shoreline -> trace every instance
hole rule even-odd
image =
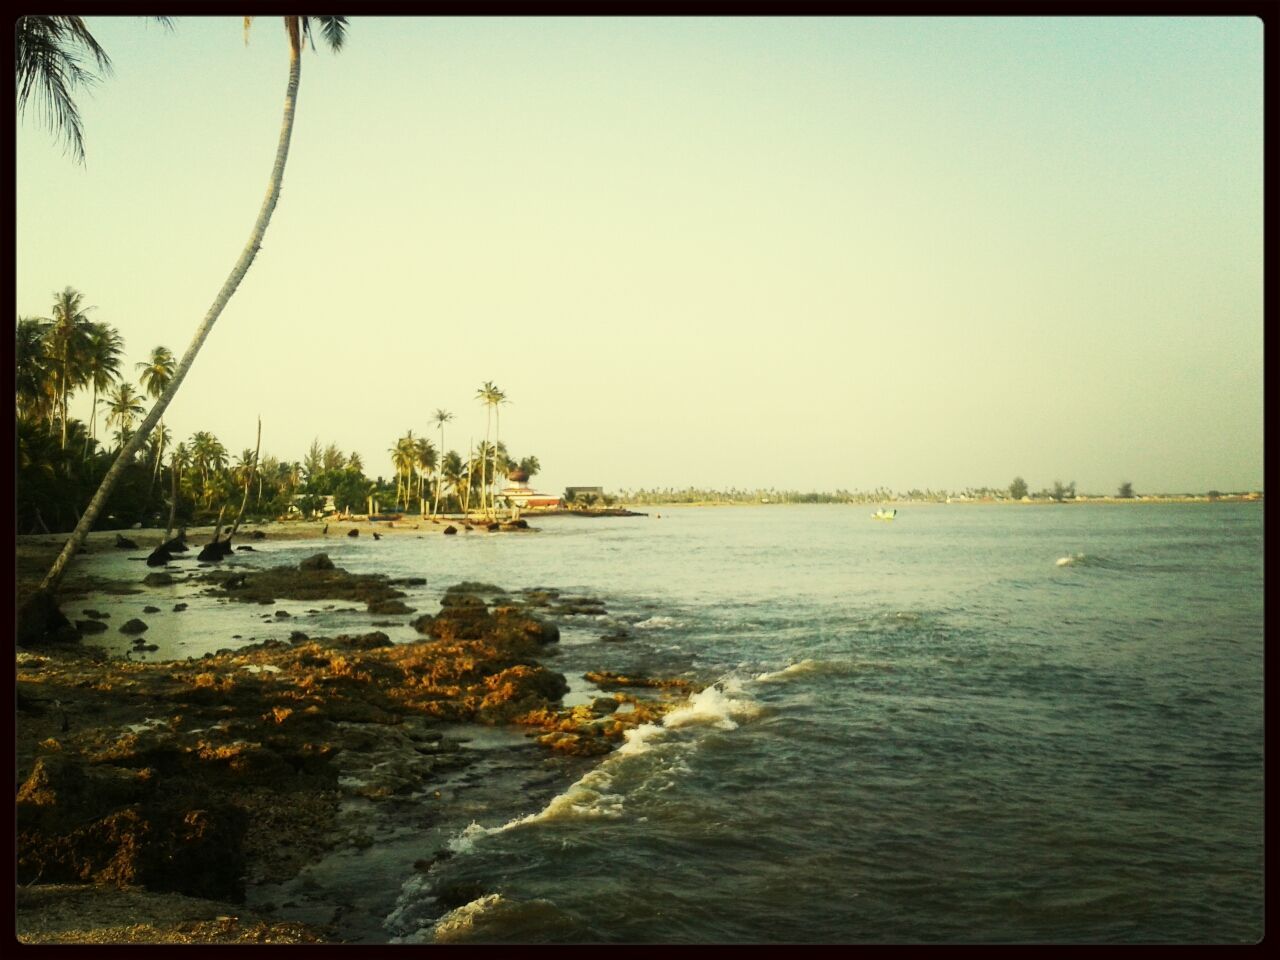
[[[443,855],[449,838],[469,823],[478,790],[490,817],[526,815],[531,802],[543,805],[621,743],[627,730],[656,721],[690,690],[687,682],[603,674],[588,702],[565,707],[565,676],[544,665],[560,636],[554,621],[583,601],[551,590],[507,593],[494,586],[468,584],[446,590],[438,613],[411,619],[420,639],[395,644],[373,626],[353,635],[322,629],[185,658],[140,662],[83,642],[17,649],[18,939],[30,943],[386,942],[387,890],[351,878],[364,870],[399,883]],[[247,573],[210,567],[195,578],[230,601],[257,603],[331,595],[368,604],[395,603],[395,583],[382,574],[356,575],[309,561],[293,567],[269,567]],[[273,539],[322,540],[323,524],[252,525]],[[19,549],[22,576],[62,539],[41,534]],[[559,771],[534,790],[511,790],[510,778],[528,779],[528,768]],[[115,531],[93,533],[90,555],[114,551]],[[161,541],[163,531],[125,531],[141,550]],[[155,622],[188,614],[156,609]],[[94,564],[79,569],[80,580],[93,580]],[[192,543],[207,539],[202,529],[188,529]],[[138,583],[148,598],[164,588]]]

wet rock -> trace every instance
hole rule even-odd
[[[146,558],[146,565],[153,567],[164,566],[172,561],[173,557],[171,551],[161,546],[152,551]]]
[[[136,542],[119,534],[116,534],[114,544],[115,548],[137,550],[138,546]]]
[[[19,608],[16,639],[18,646],[31,647],[49,643],[65,643],[78,641],[79,634],[66,616],[61,612],[55,599],[49,591],[38,590]]]
[[[170,585],[175,582],[175,578],[169,573],[163,571],[147,574],[142,581],[145,585],[152,586]]]
[[[422,577],[405,577],[389,579],[387,582],[392,585],[401,586],[419,586],[427,584],[427,579]]]
[[[354,528],[348,532],[347,537],[359,537],[359,530]]]
[[[152,614],[161,612],[160,608],[150,605],[148,605],[143,608],[144,613]]]
[[[326,553],[318,553],[299,562],[299,570],[331,570],[335,568],[335,565]]]
[[[210,562],[219,562],[232,554],[232,546],[230,538],[222,540],[216,540],[204,546],[197,556],[197,561]]]
[[[458,531],[456,527],[452,525],[447,525],[442,532],[445,535],[456,535]]]
[[[188,604],[184,603],[177,603],[173,608],[173,612],[180,612],[184,611],[188,608]]]
[[[384,615],[393,614],[405,614],[414,612],[414,608],[410,608],[401,601],[396,599],[389,600],[370,602],[368,606],[368,611],[372,614]]]
[[[97,620],[109,618],[110,614],[92,609],[84,609],[82,611],[86,616]]]
[[[249,535],[255,540],[261,540],[266,539],[266,533],[261,530],[255,530]]]
[[[148,625],[139,619],[133,618],[124,623],[120,628],[120,633],[131,634],[140,634],[148,629]]]
[[[281,619],[290,618],[291,614],[287,611],[282,609],[278,609],[280,610],[275,611],[275,617]]]
[[[247,551],[251,552],[255,550],[255,548],[249,545],[241,545],[235,548],[235,549],[239,551]]]
[[[96,620],[79,620],[74,622],[76,629],[81,635],[94,634],[106,632],[108,628],[106,624]]]

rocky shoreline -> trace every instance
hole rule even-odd
[[[542,663],[560,639],[554,617],[574,609],[568,599],[546,590],[508,594],[496,586],[464,582],[445,591],[439,612],[410,620],[421,639],[393,644],[382,631],[312,638],[305,633],[180,660],[138,662],[73,641],[18,648],[17,657],[17,934],[23,942],[367,942],[380,907],[337,902],[334,890],[315,880],[317,865],[387,844],[403,834],[419,848],[431,825],[457,822],[462,813],[449,810],[456,786],[482,777],[485,753],[465,748],[469,730],[505,731],[522,758],[536,756],[551,764],[521,800],[550,795],[640,724],[656,722],[692,689],[687,681],[596,672],[591,678],[603,695],[569,709],[562,705],[567,679]],[[282,599],[355,599],[389,613],[410,613],[394,583],[381,575],[350,575],[319,553],[294,566],[247,571],[210,570],[202,575],[209,588],[235,603]]]

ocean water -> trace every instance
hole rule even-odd
[[[352,571],[427,577],[408,602],[432,613],[445,586],[470,578],[512,589],[541,586],[602,599],[608,614],[561,620],[562,641],[548,665],[567,674],[572,704],[597,693],[580,674],[598,668],[683,676],[709,685],[655,726],[643,727],[609,757],[571,767],[552,788],[523,797],[515,779],[504,801],[423,842],[422,858],[444,843],[452,854],[422,873],[388,859],[378,873],[390,892],[380,937],[391,942],[868,943],[994,942],[1229,943],[1258,941],[1263,925],[1263,506],[1218,503],[1044,506],[906,505],[891,523],[873,521],[866,506],[652,509],[649,517],[534,520],[538,533],[327,541],[330,557]],[[297,610],[287,628],[263,619],[255,638],[334,626],[369,629],[364,612]],[[237,563],[290,562],[317,549],[314,543],[275,544]],[[160,639],[172,653],[207,641],[193,633]],[[414,636],[404,626],[386,629],[397,640]],[[621,628],[627,640],[601,640]]]

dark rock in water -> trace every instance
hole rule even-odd
[[[284,618],[289,618],[292,616],[286,610],[280,609],[275,612],[275,617],[283,619]]]
[[[130,539],[124,537],[119,534],[116,534],[114,546],[118,548],[123,549],[138,549],[137,543]]]
[[[240,545],[234,549],[241,551],[255,551],[255,548],[249,545]]]
[[[163,566],[172,561],[172,553],[162,546],[156,548],[146,559],[147,565],[152,567]]]
[[[185,552],[189,549],[185,541],[185,534],[179,534],[178,536],[161,544],[158,548],[166,551],[170,553],[180,553]]]
[[[510,530],[526,530],[530,528],[526,520],[521,518],[510,521],[503,525],[503,529]]]
[[[359,537],[359,529],[353,529],[348,532],[348,537]]]
[[[257,540],[262,540],[266,538],[266,533],[261,530],[254,530],[250,535],[252,539]]]
[[[354,649],[371,649],[394,646],[388,635],[380,631],[375,631],[368,634],[356,636],[343,636],[335,639],[335,645],[345,646]]]
[[[225,540],[214,541],[203,547],[197,557],[198,561],[214,562],[218,562],[228,556],[232,553],[232,546],[229,538]]]
[[[491,532],[495,532],[501,530],[501,526],[498,522],[494,522],[487,524],[486,529]]]
[[[100,620],[109,618],[109,614],[92,609],[84,609],[82,612],[87,616],[93,619]]]
[[[375,540],[379,540],[381,539],[381,535],[377,532],[376,531],[372,533],[372,535]]]
[[[458,531],[456,527],[452,525],[447,525],[442,532],[445,535],[456,535]]]
[[[148,574],[143,580],[144,585],[153,586],[168,585],[175,582],[174,577],[170,574],[163,571]]]
[[[16,638],[17,644],[24,647],[38,646],[45,643],[73,642],[79,639],[79,633],[59,608],[54,596],[48,590],[37,590],[23,605],[19,611]]]
[[[81,635],[101,633],[106,631],[108,628],[106,624],[96,620],[80,620],[75,622],[75,626],[77,630]]]
[[[418,586],[427,584],[427,579],[422,577],[404,577],[402,578],[394,578],[387,581],[389,585],[404,586]]]
[[[150,605],[148,605],[143,608],[143,613],[157,613],[161,612],[160,608]]]
[[[305,632],[295,630],[290,633],[289,639],[291,643],[298,643],[307,641],[309,638]]]
[[[372,614],[386,615],[391,614],[405,614],[414,612],[414,608],[407,607],[402,601],[395,599],[387,599],[389,600],[374,601],[368,602],[368,612]]]
[[[189,606],[185,603],[177,603],[173,608],[173,612],[180,612],[185,611]]]
[[[120,632],[127,634],[139,634],[146,631],[148,627],[144,622],[136,618],[132,618],[121,626]]]
[[[143,643],[140,637],[135,643],[134,649],[137,651],[154,652],[159,649],[158,645]]]
[[[336,567],[326,553],[319,553],[300,561],[299,566],[299,570],[331,570]]]

